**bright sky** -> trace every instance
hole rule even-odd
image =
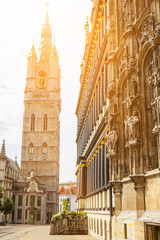
[[[22,121],[23,123],[23,100],[24,96],[25,80],[27,72],[27,57],[30,50],[34,39],[36,53],[40,45],[40,36],[43,24],[45,20],[46,8],[44,0],[0,0],[0,146],[4,138],[6,141],[6,155],[12,159],[17,155],[19,164],[21,159]],[[50,0],[51,5],[49,8],[49,18],[52,29],[53,41],[55,37],[56,47],[59,55],[61,71],[61,88],[62,110],[60,117],[61,125],[61,138],[60,161],[60,181],[66,181],[75,180],[76,162],[76,146],[75,142],[76,136],[76,120],[75,111],[78,97],[79,87],[80,65],[84,50],[85,40],[85,32],[84,27],[86,20],[86,16],[91,14],[91,0]]]

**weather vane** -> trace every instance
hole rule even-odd
[[[47,8],[48,10],[48,8],[51,4],[47,2],[45,4]]]

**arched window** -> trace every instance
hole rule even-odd
[[[35,129],[35,115],[33,113],[31,116],[31,131],[34,131]]]
[[[29,154],[33,154],[34,152],[34,147],[33,143],[30,143],[29,145],[29,149],[28,150]]]
[[[45,114],[43,120],[43,130],[47,130],[47,126],[48,120],[47,114]]]
[[[45,141],[42,145],[42,152],[43,154],[47,154],[47,143]]]

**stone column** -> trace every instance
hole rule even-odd
[[[98,150],[96,150],[96,154],[95,159],[96,163],[95,176],[96,185],[95,189],[99,188],[98,187],[98,174],[97,170],[98,166]]]
[[[18,213],[18,195],[16,195],[15,198],[15,204],[14,217],[15,223],[17,223]]]
[[[101,141],[102,142],[101,149],[101,187],[105,186],[104,185],[104,143],[103,145],[104,141],[103,142]]]
[[[103,194],[103,209],[104,211],[107,206],[107,191],[103,191],[102,196]]]
[[[136,191],[136,206],[137,214],[137,218],[141,217],[145,210],[145,197],[144,193],[145,187],[145,180],[144,175],[133,175],[135,176],[130,176],[131,179],[134,183],[134,188]]]
[[[87,169],[86,164],[83,164],[82,162],[81,167],[82,167],[81,170],[81,179],[82,177],[81,185],[82,183],[81,188],[81,196],[84,197],[86,196],[86,187],[87,173]]]
[[[118,181],[118,180],[111,183],[111,184],[113,188],[113,191],[115,195],[115,215],[118,216],[122,209],[121,196],[122,188],[122,184],[120,180]]]
[[[100,208],[99,207],[99,194],[98,193],[95,195],[96,199],[96,209]]]

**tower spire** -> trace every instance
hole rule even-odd
[[[40,62],[43,62],[48,63],[49,61],[50,54],[52,49],[52,41],[51,43],[52,38],[51,27],[49,23],[49,19],[48,8],[49,4],[47,2],[46,4],[47,8],[45,20],[45,23],[42,28],[41,39],[41,47]]]
[[[49,20],[48,7],[51,5],[48,3],[46,3],[47,11],[46,13],[45,24],[49,24]]]

